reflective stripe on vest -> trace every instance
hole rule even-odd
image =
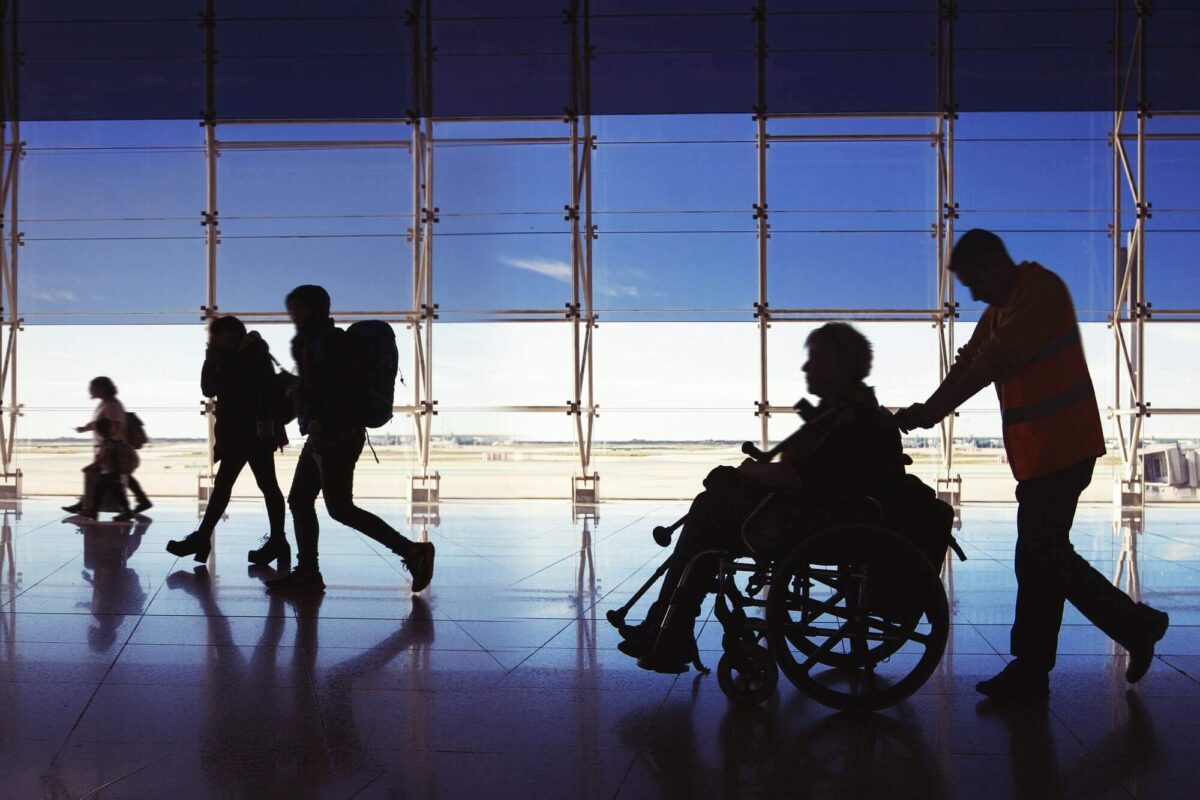
[[[1064,289],[1061,303],[1055,311],[1057,332],[1034,358],[997,386],[1001,405],[1005,443],[1014,476],[1020,481],[1049,474],[1105,452],[1104,437],[1094,390],[1085,359],[1079,330],[1069,296]],[[1021,281],[1043,270],[1039,265],[1022,265]]]
[[[1003,423],[1006,426],[1035,422],[1051,415],[1059,413],[1089,398],[1094,398],[1095,392],[1090,377],[1059,395],[1040,402],[1020,407],[1006,409],[1002,411]]]

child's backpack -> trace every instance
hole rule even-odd
[[[363,320],[353,324],[347,329],[354,355],[354,373],[358,382],[356,403],[358,420],[368,428],[378,428],[387,424],[393,416],[395,385],[398,374],[398,352],[394,330],[388,323],[378,320]]]
[[[134,450],[139,450],[147,444],[148,440],[144,424],[138,415],[129,411],[125,418],[124,435],[125,440]]]

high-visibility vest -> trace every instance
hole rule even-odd
[[[1004,381],[996,382],[1003,419],[1004,441],[1011,469],[1018,481],[1044,476],[1105,453],[1105,440],[1094,389],[1085,358],[1078,325],[1070,295],[1063,286],[1055,307],[1054,334],[1041,352]],[[1045,269],[1037,264],[1025,263],[1018,268],[1017,287]],[[992,313],[992,328],[996,325],[998,314]]]

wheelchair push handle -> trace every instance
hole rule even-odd
[[[686,515],[669,526],[657,526],[653,529],[652,534],[655,542],[661,547],[666,547],[670,546],[673,533],[685,522]]]
[[[769,460],[770,456],[759,448],[749,441],[744,441],[741,447],[741,452],[745,455],[757,461],[763,462]]]

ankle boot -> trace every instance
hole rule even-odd
[[[207,562],[211,549],[211,537],[201,532],[197,531],[178,541],[174,540],[168,542],[165,549],[170,553],[179,557],[190,555],[194,556],[195,561],[202,563]]]
[[[261,546],[257,549],[248,551],[247,557],[250,563],[261,566],[266,565],[278,559],[280,569],[291,562],[291,548],[284,534],[273,535],[269,534],[262,538]]]

